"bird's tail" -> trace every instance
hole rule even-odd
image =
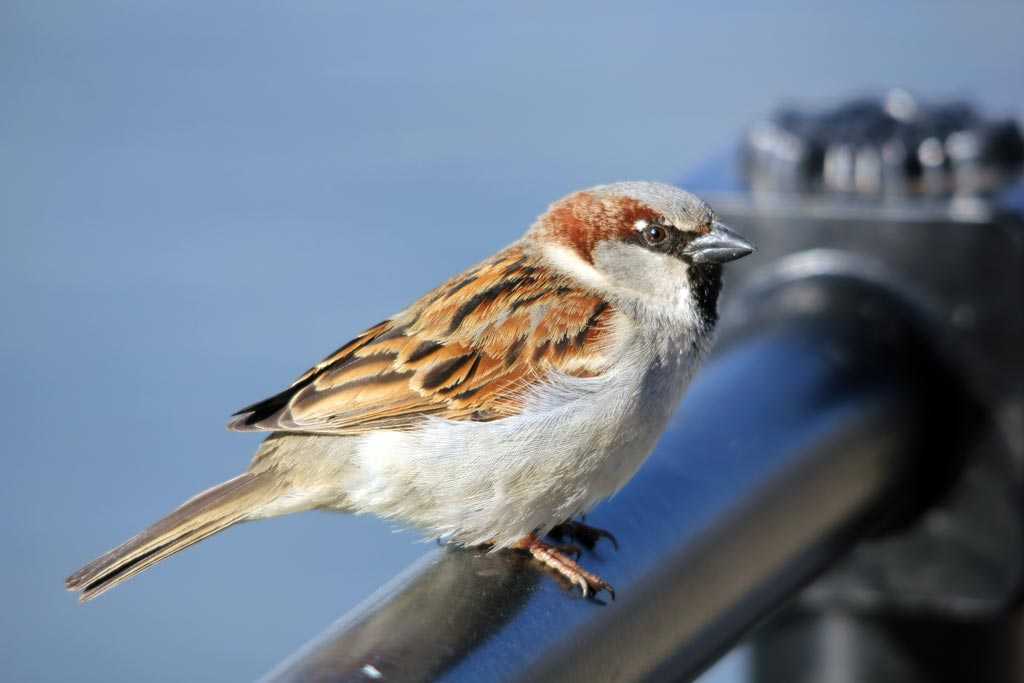
[[[80,601],[86,602],[180,551],[228,527],[252,517],[259,510],[280,495],[282,483],[274,471],[248,472],[198,494],[173,512],[138,535],[83,567],[65,580],[68,591],[80,592]]]

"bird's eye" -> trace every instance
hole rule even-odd
[[[642,234],[646,243],[651,246],[655,246],[664,242],[668,237],[668,231],[664,226],[657,224],[651,224],[642,229]]]

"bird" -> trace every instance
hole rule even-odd
[[[579,564],[580,549],[544,540],[551,531],[593,541],[612,534],[574,520],[626,485],[653,449],[712,342],[724,264],[754,252],[754,246],[724,225],[704,200],[674,186],[645,180],[599,185],[567,195],[550,205],[519,240],[431,291],[404,310],[366,330],[310,368],[283,391],[235,412],[228,426],[233,431],[268,433],[245,472],[194,496],[164,518],[66,578],[66,587],[86,602],[182,550],[235,524],[315,509],[375,515],[448,544],[525,552],[588,597],[615,588]]]

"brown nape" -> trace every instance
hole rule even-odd
[[[540,227],[546,236],[571,248],[586,262],[593,264],[593,250],[600,241],[611,239],[625,240],[633,236],[636,221],[642,220],[653,222],[659,219],[659,214],[644,204],[629,197],[599,197],[586,191],[576,193],[554,204],[540,222]]]

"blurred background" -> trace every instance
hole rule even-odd
[[[311,514],[239,527],[180,556],[83,608],[61,589],[64,575],[135,533],[191,495],[243,469],[261,437],[224,431],[229,412],[278,391],[320,357],[442,280],[515,239],[552,200],[576,188],[621,179],[672,180],[735,141],[750,122],[784,101],[821,101],[898,84],[922,95],[970,98],[997,116],[1024,112],[1024,3],[863,3],[842,8],[791,2],[746,8],[707,3],[596,4],[592,3],[427,6],[408,3],[117,2],[51,3],[5,0],[0,11],[0,425],[6,435],[0,525],[4,603],[0,616],[0,673],[6,680],[249,680],[266,671],[426,550],[417,537],[370,518]]]

